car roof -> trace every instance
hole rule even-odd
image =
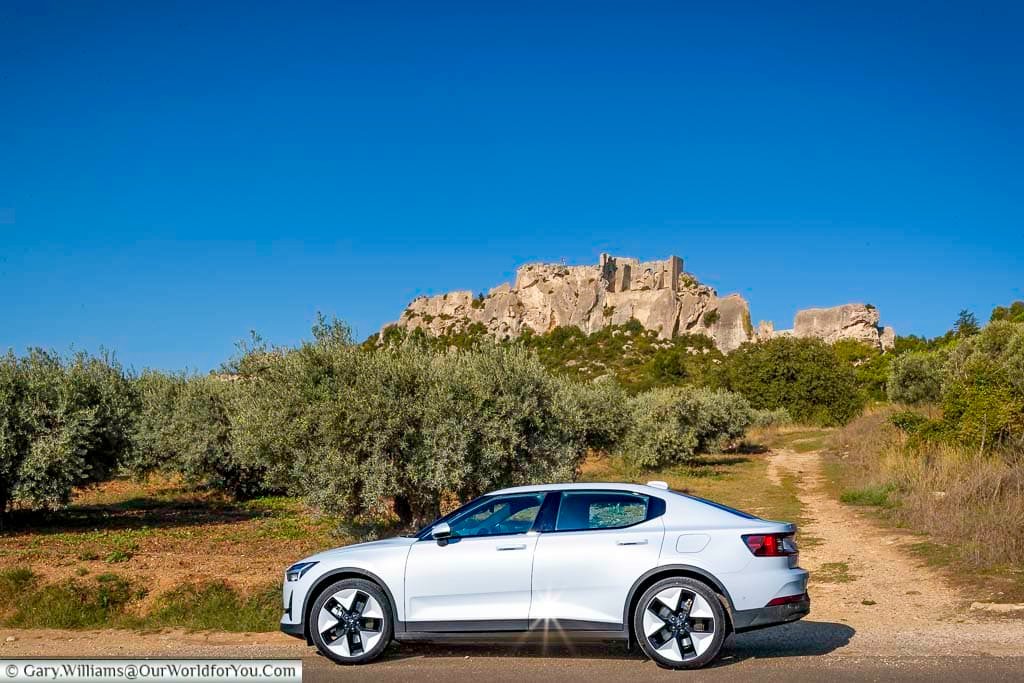
[[[663,495],[669,492],[665,489],[646,485],[620,482],[577,482],[573,483],[567,483],[532,485],[507,488],[491,492],[486,495],[491,495],[515,493],[524,493],[571,490],[613,490],[649,494],[653,493]]]

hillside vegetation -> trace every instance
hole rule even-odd
[[[67,357],[40,350],[0,358],[0,511],[61,508],[76,488],[117,476],[175,475],[187,484],[243,499],[270,493],[301,497],[315,507],[354,518],[396,518],[410,527],[442,510],[495,487],[576,478],[588,452],[610,453],[637,467],[667,466],[739,442],[749,426],[793,421],[813,425],[845,425],[871,400],[883,397],[916,405],[941,401],[944,418],[912,427],[919,432],[978,446],[982,452],[1015,447],[1021,421],[1016,344],[1020,304],[996,310],[984,331],[966,311],[947,335],[932,341],[901,338],[894,354],[847,342],[830,346],[813,339],[777,338],[723,355],[702,335],[663,341],[634,321],[589,335],[570,327],[497,344],[476,329],[440,339],[394,331],[383,339],[356,345],[344,323],[320,319],[311,339],[293,348],[273,347],[254,337],[219,373],[203,376],[157,372],[129,373],[110,357],[79,354]]]
[[[998,310],[985,328],[965,324],[960,334],[927,350],[909,352],[893,362],[888,395],[907,406],[891,406],[859,418],[834,436],[832,470],[846,502],[878,508],[903,526],[929,534],[930,539],[919,547],[930,559],[959,566],[964,570],[1010,581],[1015,594],[1024,598],[1024,578],[1019,570],[1024,563],[1024,322],[1008,322]]]

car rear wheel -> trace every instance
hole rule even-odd
[[[633,627],[636,638],[643,652],[661,666],[676,669],[693,669],[705,666],[718,656],[726,635],[724,609],[716,593],[703,582],[683,577],[672,577],[657,582],[643,594],[637,604],[633,618]]]
[[[319,652],[337,663],[346,664],[361,664],[369,662],[380,656],[392,638],[393,620],[390,605],[382,590],[374,583],[361,579],[343,579],[327,587],[316,600],[310,613],[310,635]]]

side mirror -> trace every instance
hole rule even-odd
[[[451,530],[449,524],[442,522],[433,527],[431,530],[431,534],[432,538],[438,541],[443,541],[448,540],[451,536]]]

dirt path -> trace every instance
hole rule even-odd
[[[812,540],[801,549],[801,564],[811,572],[812,620],[843,624],[854,630],[843,652],[878,655],[925,654],[960,656],[981,654],[1014,656],[1024,654],[1024,619],[997,619],[970,609],[970,603],[933,570],[916,559],[905,547],[919,539],[904,533],[884,529],[855,510],[838,502],[825,490],[820,453],[779,450],[770,456],[769,477],[777,482],[783,470],[799,478],[798,492],[807,520],[801,530]]]

